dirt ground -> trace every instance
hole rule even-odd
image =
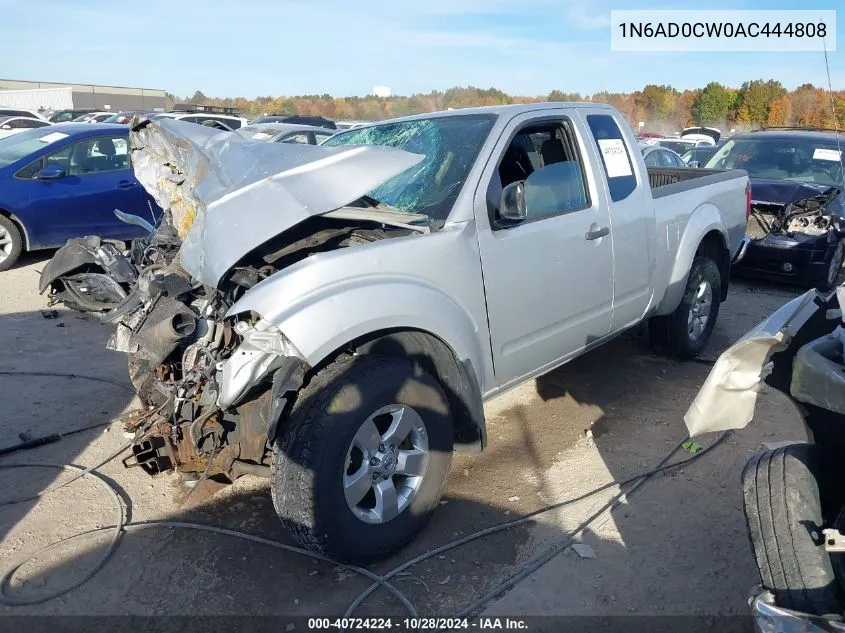
[[[442,505],[417,539],[397,555],[371,568],[377,574],[458,537],[518,518],[554,502],[578,496],[606,482],[626,479],[654,466],[686,435],[681,417],[710,369],[705,364],[668,360],[652,354],[642,331],[635,331],[567,365],[496,399],[488,405],[489,448],[482,455],[456,455]],[[755,422],[696,461],[676,471],[658,475],[583,533],[581,541],[592,546],[596,558],[582,558],[569,548],[485,607],[492,615],[744,614],[756,578],[741,510],[740,471],[750,455],[765,443],[806,438],[797,413],[780,393],[762,395]],[[232,614],[339,615],[372,582],[338,567],[229,536],[164,528],[125,533],[116,552],[92,578],[69,593],[43,604],[2,608],[5,614]],[[569,534],[619,490],[614,486],[601,494],[536,518],[533,522],[476,541],[427,560],[393,580],[423,615],[453,615],[552,547],[569,542]],[[127,385],[125,356],[104,349],[110,330],[95,318],[60,309],[58,319],[44,319],[45,299],[37,294],[37,274],[50,254],[26,257],[21,267],[0,274],[0,371],[73,373],[107,378]],[[134,405],[131,391],[120,386],[72,378],[0,375],[0,447],[18,443],[20,433],[41,436],[111,420]],[[174,476],[153,479],[114,460],[100,469],[118,491],[131,521],[171,519],[221,526],[292,544],[275,518],[266,481],[248,476],[191,511],[179,510]],[[0,507],[0,568],[5,569],[18,557],[74,533],[114,524],[114,500],[100,487],[85,479],[41,500]],[[11,463],[93,465],[114,453],[126,440],[116,424],[0,460],[0,501],[32,496],[70,476],[50,468],[4,468]],[[103,554],[110,534],[101,534],[24,564],[8,590],[15,597],[33,597],[83,578]],[[800,291],[790,288],[736,280],[705,357],[714,358],[737,337]],[[402,605],[384,591],[378,591],[357,611],[358,615],[404,614]]]

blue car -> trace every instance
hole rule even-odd
[[[130,165],[128,129],[125,125],[64,123],[30,130],[0,139],[0,271],[11,268],[22,252],[63,246],[70,238],[96,234],[104,239],[129,240],[146,235],[144,228],[121,221],[114,215],[115,209],[141,217],[154,224],[162,212],[135,178]]]

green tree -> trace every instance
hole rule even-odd
[[[729,119],[735,104],[735,92],[716,82],[711,82],[702,90],[697,99],[693,104],[691,109],[694,120],[699,125],[710,125],[723,122]]]
[[[187,100],[187,103],[194,104],[203,104],[208,102],[209,98],[201,91],[197,90],[191,98]]]
[[[787,93],[779,81],[769,80],[770,81],[754,80],[743,83],[738,96],[740,111],[747,120],[743,121],[747,123],[762,124],[768,119],[769,110],[773,102]],[[740,122],[738,117],[737,122]]]
[[[547,95],[546,100],[550,102],[577,102],[585,100],[579,93],[570,93],[555,89],[553,90]]]

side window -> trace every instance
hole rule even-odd
[[[238,130],[241,126],[241,121],[237,119],[231,118],[224,118],[226,119],[221,119],[226,126],[232,130]]]
[[[652,151],[645,156],[644,161],[647,167],[658,167],[660,164],[659,155],[663,153],[659,151]]]
[[[31,129],[43,127],[49,124],[48,123],[41,121],[33,119],[18,119],[12,122],[12,127],[14,128]]]
[[[30,179],[34,178],[37,173],[42,169],[43,159],[39,158],[23,168],[18,171],[15,175],[16,178]]]
[[[661,165],[667,167],[676,167],[673,155],[668,151],[660,151]]]
[[[74,176],[128,169],[129,165],[128,146],[126,137],[122,136],[112,137],[105,136],[88,139],[68,145],[46,157],[46,164],[60,166],[68,176]]]
[[[329,134],[325,134],[317,132],[318,133],[314,133],[316,144],[319,144],[327,138],[328,138],[333,135]]]
[[[586,117],[592,134],[602,159],[612,201],[617,202],[625,199],[635,190],[637,184],[632,162],[627,150],[622,133],[612,116],[603,114],[591,114]]]
[[[180,119],[180,120],[193,123],[200,123],[202,122],[200,118],[201,117],[193,116],[187,116]]]
[[[524,182],[527,217],[525,221],[532,221],[588,207],[590,203],[582,161],[569,120],[563,120],[528,127],[521,130],[514,136],[502,157],[496,173],[490,183],[487,194],[488,207],[491,213],[491,224],[495,230],[509,226],[496,221],[502,189],[510,184],[520,181]]]
[[[286,143],[305,144],[309,144],[309,139],[307,133],[297,133],[284,137],[280,142]]]

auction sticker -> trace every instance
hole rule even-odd
[[[817,160],[832,161],[836,162],[840,161],[841,157],[841,151],[836,150],[832,149],[816,148],[813,154],[813,160]]]
[[[608,178],[631,176],[632,172],[626,149],[621,139],[599,139],[598,144],[604,160]]]
[[[68,137],[68,134],[63,133],[59,132],[53,132],[37,139],[41,142],[46,144],[53,143]]]

